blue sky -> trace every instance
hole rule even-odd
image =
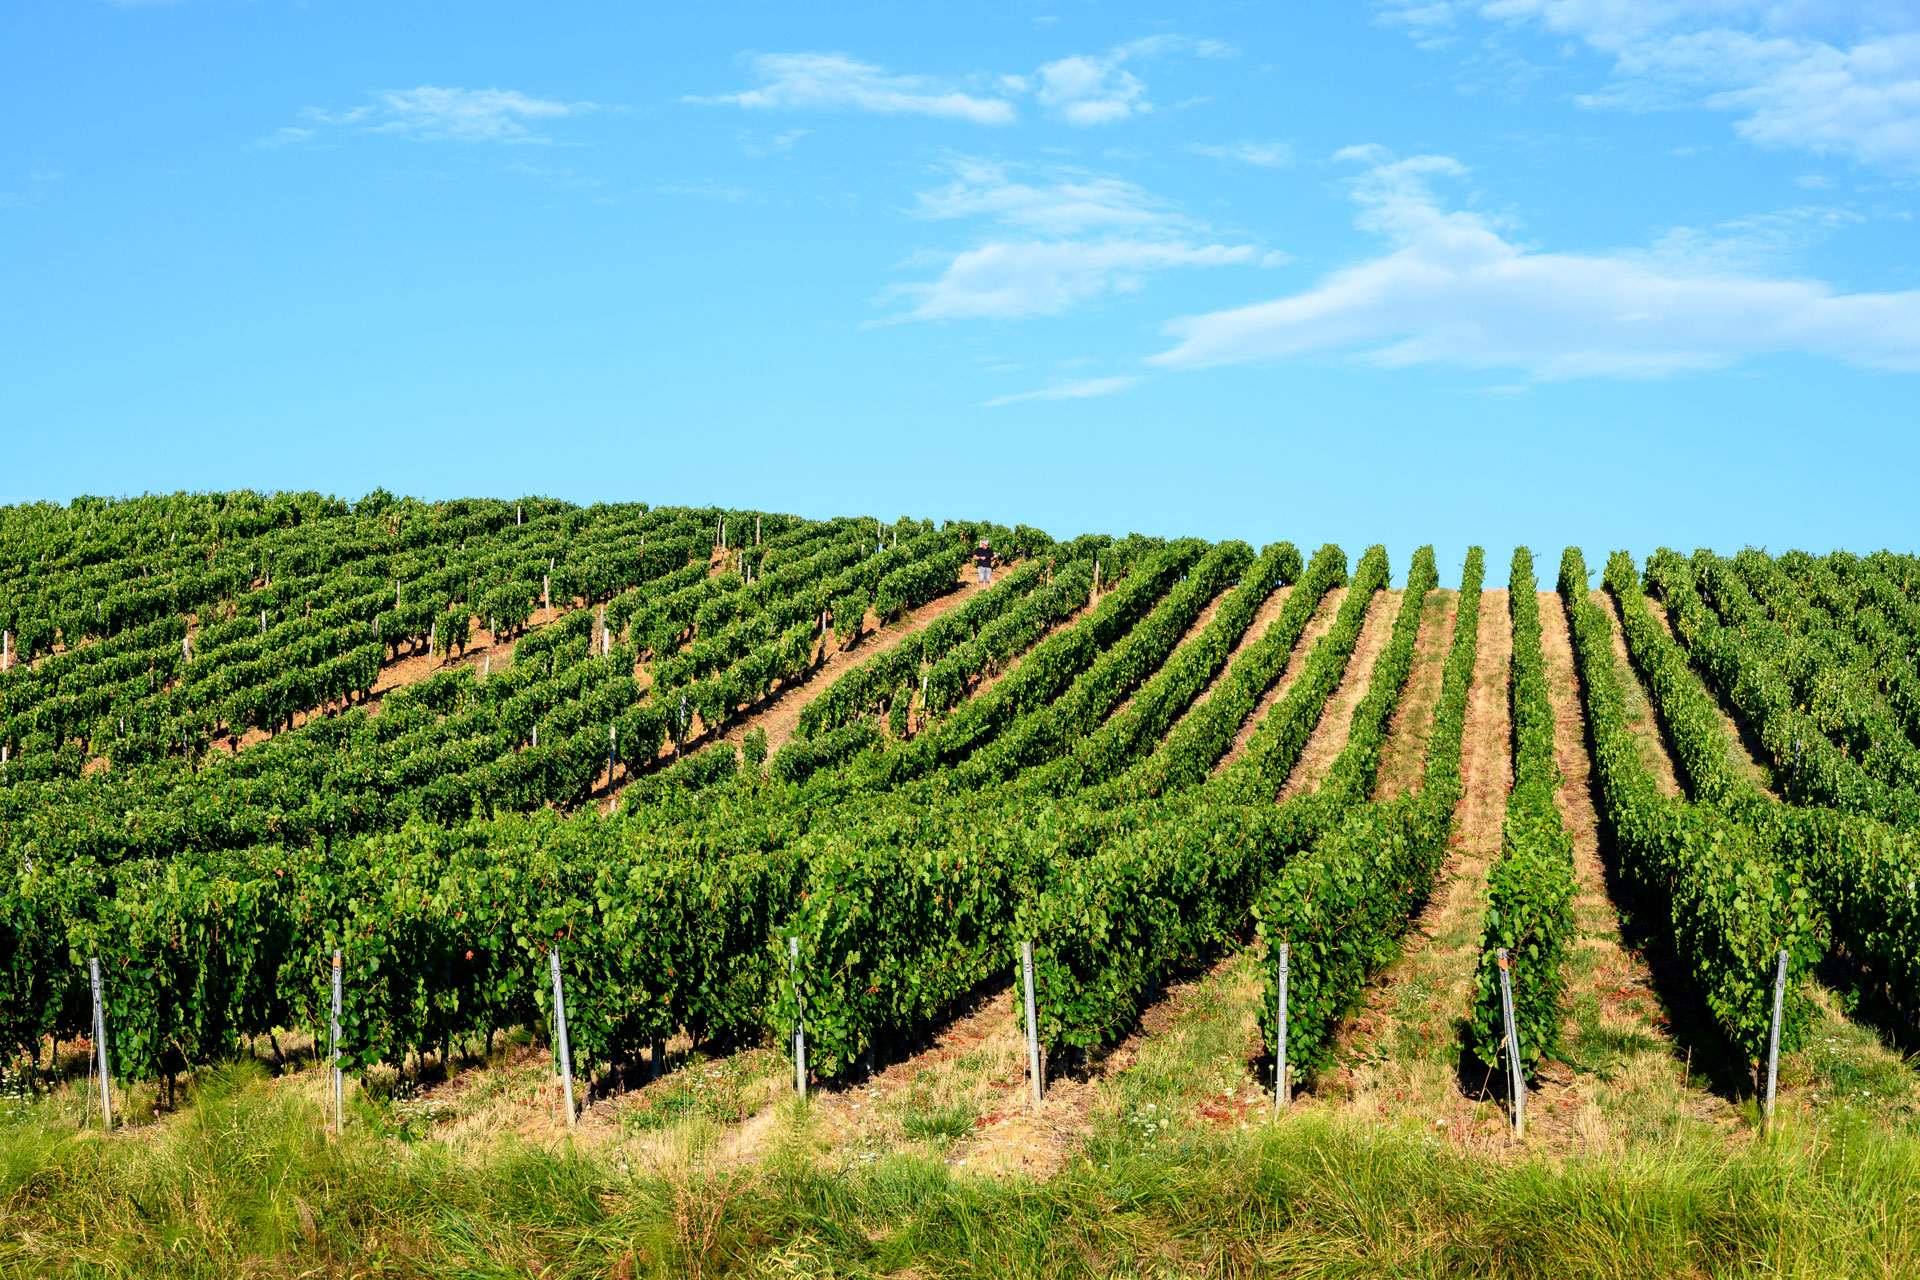
[[[1920,404],[1920,4],[1577,0],[1331,6],[1034,4],[649,7],[53,0],[9,11],[0,66],[0,499],[236,486],[555,496],[1024,520],[1064,536],[1088,529],[1409,548],[1531,545],[1914,547],[1915,404]]]

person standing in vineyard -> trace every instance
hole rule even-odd
[[[994,558],[989,539],[982,536],[974,553],[974,560],[978,573],[978,584],[987,585],[991,580],[991,570]]]

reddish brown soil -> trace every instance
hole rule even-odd
[[[1683,792],[1678,780],[1675,756],[1630,659],[1619,614],[1612,596],[1600,590],[1592,590],[1589,598],[1606,612],[1611,630],[1616,672],[1623,692],[1629,726],[1640,746],[1642,760],[1653,774],[1663,794],[1676,797]]]
[[[1737,773],[1745,777],[1771,799],[1779,798],[1772,785],[1772,775],[1766,763],[1766,754],[1757,735],[1714,689],[1696,674],[1695,681],[1716,714],[1729,745],[1729,759]],[[1646,602],[1652,615],[1664,626],[1671,637],[1685,649],[1664,606],[1650,598]]]
[[[1275,703],[1284,697],[1297,679],[1315,643],[1331,630],[1348,588],[1336,587],[1327,592],[1287,659],[1279,677],[1260,699],[1242,724],[1234,742],[1214,767],[1214,773],[1222,772],[1243,756],[1252,737]]]
[[[1407,684],[1389,727],[1389,733],[1376,780],[1375,797],[1384,799],[1418,792],[1422,784],[1426,749],[1444,674],[1446,654],[1452,640],[1459,592],[1435,589],[1426,600]]]
[[[1243,650],[1263,637],[1284,606],[1286,599],[1292,594],[1293,586],[1289,584],[1278,588],[1266,599],[1236,643],[1231,648],[1220,670],[1193,701],[1188,713],[1206,703],[1240,656]]]
[[[1370,686],[1374,664],[1387,644],[1403,592],[1390,589],[1378,591],[1368,605],[1363,625],[1338,686],[1327,702],[1279,797],[1282,802],[1317,788],[1346,744],[1354,711]]]

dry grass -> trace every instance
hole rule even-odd
[[[1428,742],[1444,674],[1445,658],[1451,644],[1459,592],[1438,588],[1426,596],[1408,682],[1391,721],[1386,745],[1383,751],[1375,789],[1376,798],[1388,798],[1418,793],[1421,785]]]
[[[1390,638],[1403,591],[1383,588],[1369,603],[1363,624],[1338,686],[1329,698],[1279,797],[1281,802],[1317,788],[1346,744],[1354,711],[1369,689],[1374,665]]]

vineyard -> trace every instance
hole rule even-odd
[[[1354,1113],[1475,1153],[1612,1149],[1632,1130],[1685,1123],[1733,1147],[1837,1109],[1903,1133],[1920,1101],[1906,1062],[1920,1006],[1920,559],[1896,554],[1608,554],[1513,552],[1503,580],[1479,547],[1447,565],[1427,546],[1395,566],[1384,549],[1088,535],[1061,542],[1025,525],[626,505],[224,493],[0,508],[0,1052],[18,1096],[98,1099],[103,1062],[127,1123],[152,1124],[191,1085],[241,1058],[298,1079],[338,1066],[366,1124],[400,1125],[410,1098],[520,1064],[550,1126],[653,1136],[691,1115],[749,1154],[762,1121],[809,1091],[835,1152],[931,1144],[937,1160],[1048,1174],[1106,1144],[1148,1150],[1172,1122],[1217,1135]],[[1199,1028],[1220,1042],[1174,1086],[1184,1119],[1148,1120],[1129,1083]],[[974,577],[982,538],[996,559],[990,583]]]

